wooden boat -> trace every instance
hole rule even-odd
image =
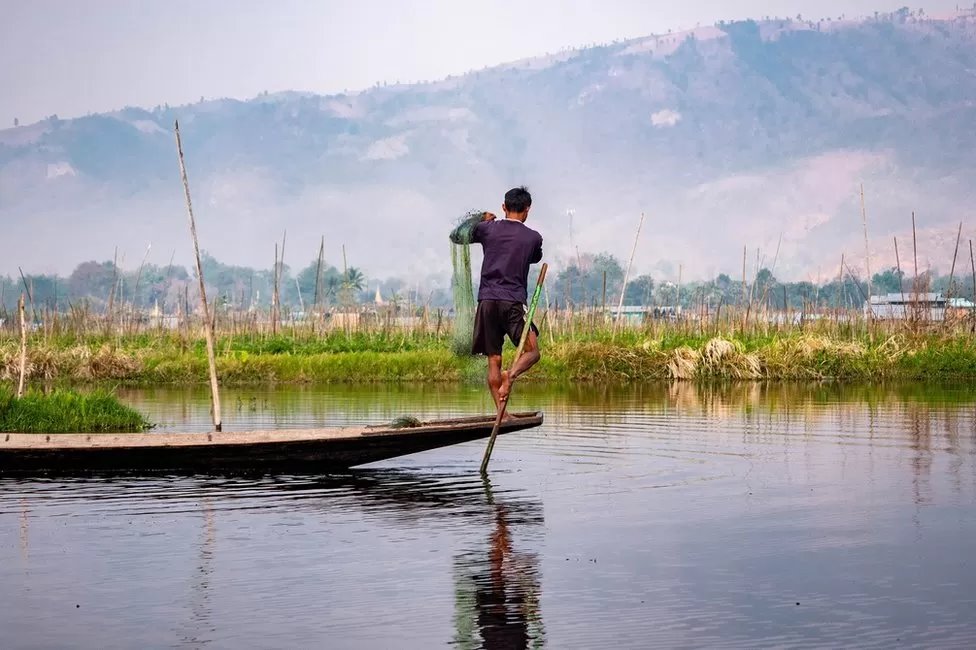
[[[70,472],[115,471],[199,472],[245,470],[285,470],[332,471],[488,437],[494,425],[495,416],[487,416],[423,422],[406,428],[385,426],[205,433],[50,434],[26,433],[0,433],[0,475]],[[500,427],[499,435],[540,426],[543,421],[543,413],[516,413]]]

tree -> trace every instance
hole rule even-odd
[[[118,276],[118,272],[113,262],[108,262],[99,263],[92,260],[78,265],[68,278],[68,288],[71,295],[75,298],[93,297],[106,301]]]
[[[310,264],[299,272],[296,277],[306,306],[312,305],[315,300],[316,279],[315,275],[318,268],[318,260],[313,260]],[[319,281],[320,303],[324,305],[328,303],[330,297],[335,295],[341,274],[335,267],[323,264]]]
[[[363,291],[365,284],[365,276],[362,271],[355,267],[349,267],[345,275],[344,282],[344,287],[350,289],[354,289],[357,291]]]
[[[760,298],[763,292],[767,291],[775,285],[777,281],[770,270],[766,268],[762,268],[757,274],[755,282],[755,290]]]
[[[903,273],[896,268],[892,267],[880,273],[875,273],[872,279],[873,291],[880,294],[901,292],[903,287]]]
[[[587,305],[600,304],[603,299],[604,276],[606,279],[606,294],[608,303],[613,302],[613,296],[619,296],[623,280],[623,269],[619,261],[610,253],[602,253],[597,255],[587,254],[580,255],[578,260],[574,260],[557,275],[553,290],[556,299],[561,301],[567,298],[574,304]]]
[[[653,279],[648,275],[641,275],[629,282],[625,291],[624,301],[625,305],[634,306],[641,306],[650,304],[653,297],[653,292],[655,284]]]

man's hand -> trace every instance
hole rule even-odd
[[[482,216],[482,221],[486,221],[486,222],[495,220],[496,219],[496,215],[490,212],[484,212]]]

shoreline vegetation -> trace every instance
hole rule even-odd
[[[140,432],[150,430],[154,425],[135,410],[123,404],[110,392],[99,389],[89,392],[82,392],[61,388],[48,392],[29,390],[21,398],[17,398],[14,392],[0,385],[0,433],[109,433]]]
[[[931,323],[919,328],[903,322],[813,322],[803,326],[794,325],[741,327],[731,319],[726,327],[669,321],[623,329],[615,335],[604,323],[587,328],[583,322],[544,329],[541,339],[543,359],[524,379],[535,382],[612,382],[739,380],[791,380],[976,379],[976,342],[968,323]],[[450,328],[340,328],[324,331],[297,325],[277,332],[218,332],[215,345],[218,377],[223,385],[270,383],[483,383],[484,360],[452,354]],[[103,333],[32,333],[27,344],[26,378],[33,384],[85,384],[105,382],[135,385],[207,383],[208,368],[202,327],[191,330],[134,332],[108,336]],[[0,335],[0,381],[17,381],[20,368],[20,340]],[[515,351],[507,344],[506,356]]]

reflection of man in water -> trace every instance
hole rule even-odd
[[[476,605],[478,610],[478,623],[485,648],[528,648],[529,638],[525,598],[518,586],[509,589],[509,582],[514,578],[511,574],[517,572],[512,555],[511,537],[505,517],[506,511],[504,506],[498,505],[496,509],[495,529],[492,534],[489,556],[489,576],[481,575],[477,577]]]
[[[539,608],[539,591],[538,560],[536,555],[516,552],[513,548],[512,534],[509,524],[507,506],[493,503],[494,528],[489,538],[488,553],[467,554],[458,558],[457,564],[456,623],[458,628],[454,643],[463,649],[479,647],[490,649],[518,649],[543,646],[544,636]],[[475,628],[481,638],[481,645],[476,644]]]

